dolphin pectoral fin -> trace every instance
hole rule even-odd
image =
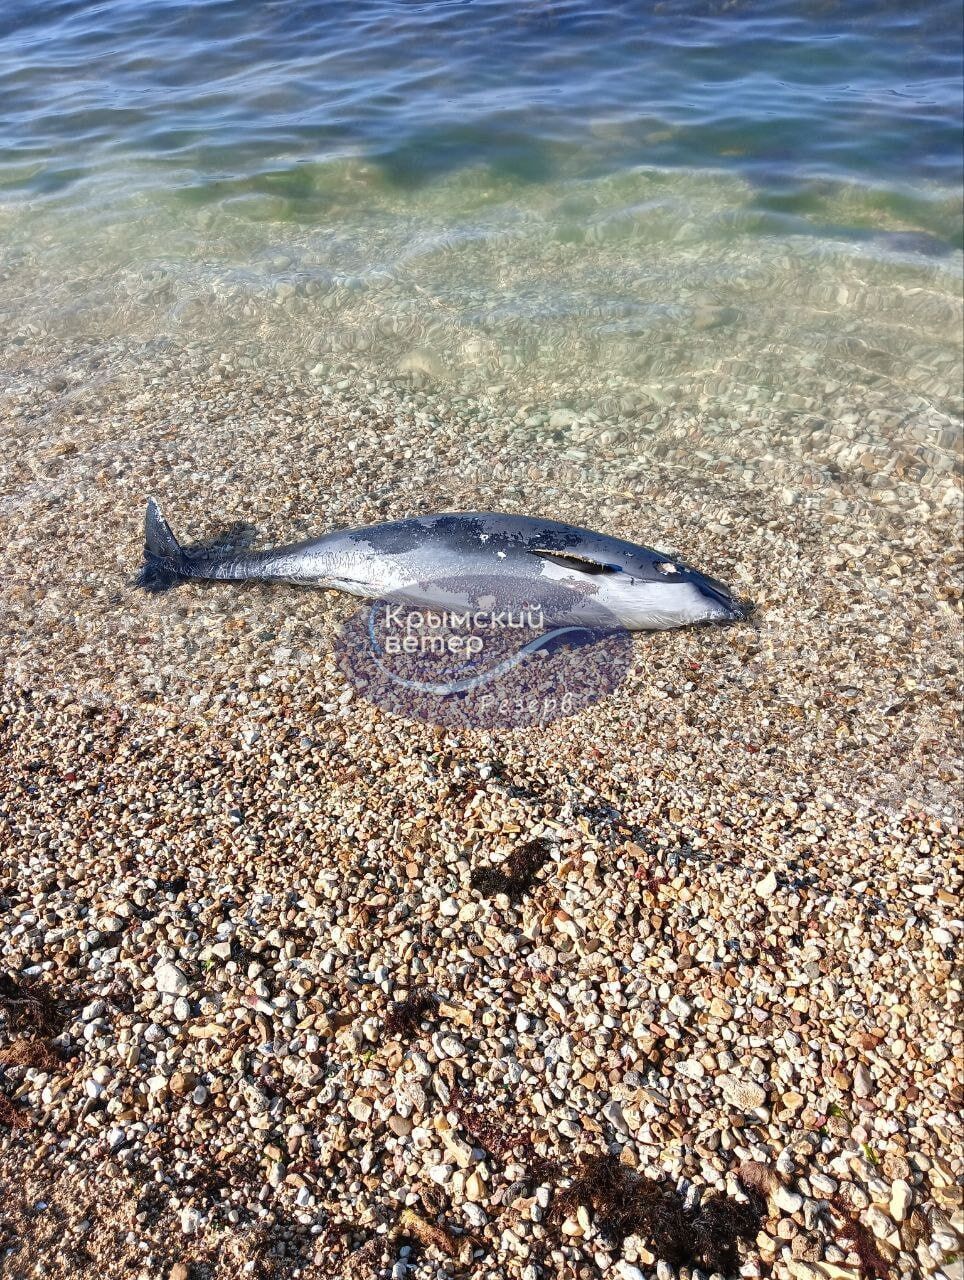
[[[606,562],[594,560],[588,557],[553,551],[530,548],[532,553],[562,568],[589,575],[610,574],[622,572],[619,566]]]

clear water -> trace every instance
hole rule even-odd
[[[360,0],[350,5],[290,2],[78,0],[40,5],[17,1],[4,6],[0,68],[4,178],[8,189],[41,196],[71,190],[80,202],[97,180],[135,163],[143,190],[173,189],[181,199],[224,199],[231,192],[261,192],[290,200],[292,216],[323,220],[334,193],[325,191],[323,168],[339,158],[364,157],[389,184],[409,189],[476,165],[509,182],[541,183],[567,176],[590,177],[643,165],[726,170],[752,183],[757,209],[819,220],[834,184],[862,180],[918,216],[934,236],[953,239],[956,228],[928,206],[926,183],[956,187],[960,160],[959,15],[954,3],[725,3],[546,0]]]
[[[956,3],[627,0],[355,0],[350,4],[254,0],[13,1],[0,14],[0,337],[8,344],[110,337],[207,345],[224,360],[329,372],[348,362],[432,387],[506,386],[517,403],[558,402],[630,417],[642,406],[698,405],[710,412],[881,416],[867,438],[940,481],[960,406],[961,129],[961,24]]]
[[[149,601],[131,595],[145,496],[154,492],[186,541],[213,536],[235,519],[255,524],[262,546],[425,509],[541,511],[678,552],[757,600],[755,627],[718,635],[683,632],[635,647],[641,672],[606,708],[642,761],[681,737],[680,704],[697,737],[751,751],[761,794],[809,761],[818,780],[844,793],[944,803],[957,776],[947,691],[961,651],[953,610],[960,529],[961,299],[960,20],[957,3],[664,2],[577,0],[357,0],[306,4],[290,0],[7,0],[0,13],[0,611],[7,667],[25,684],[115,702],[234,716],[236,691],[253,717],[283,672],[340,716],[332,651],[346,601],[321,592],[180,592]],[[665,678],[690,700],[654,703],[653,684]]]

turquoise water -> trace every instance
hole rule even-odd
[[[960,19],[955,3],[639,3],[574,0],[362,0],[348,5],[232,0],[204,1],[9,3],[0,18],[0,336],[17,345],[40,338],[125,338],[211,344],[224,358],[313,368],[361,361],[384,375],[433,383],[506,383],[521,401],[550,383],[561,396],[667,405],[695,398],[739,408],[780,393],[810,408],[825,398],[860,413],[870,400],[907,412],[958,413],[961,123]]]

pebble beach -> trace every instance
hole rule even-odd
[[[960,1212],[959,825],[954,693],[959,677],[956,515],[943,490],[903,487],[901,510],[842,480],[836,497],[789,503],[749,458],[713,472],[694,459],[692,442],[714,429],[704,409],[614,411],[608,423],[544,386],[518,409],[499,386],[469,394],[354,368],[252,371],[203,353],[164,356],[123,343],[63,355],[24,341],[6,384],[1,590],[6,651],[2,727],[2,1272],[9,1275],[485,1277],[697,1276],[719,1256],[691,1244],[703,1204],[724,1203],[746,1233],[731,1241],[739,1273],[808,1280],[956,1274]],[[354,695],[330,653],[349,600],[332,593],[221,584],[148,597],[132,590],[148,491],[188,541],[254,521],[257,545],[424,509],[530,509],[666,545],[738,583],[758,602],[752,624],[637,636],[631,673],[605,702],[537,730],[455,732],[389,716]],[[607,1157],[619,1202],[654,1184],[686,1224],[686,1244],[669,1260],[580,1179],[585,1162]],[[672,444],[641,462],[632,444],[646,418]],[[772,438],[778,405],[758,418]]]
[[[58,0],[54,6],[9,5],[0,44],[0,1280],[962,1280],[961,973],[962,256],[959,7],[937,0],[920,5],[534,0],[329,5]],[[542,516],[653,547],[723,581],[754,610],[735,624],[632,634],[592,701],[537,725],[493,728],[456,709],[441,722],[378,701],[342,661],[353,599],[307,586],[186,582],[157,595],[137,590],[149,496],[186,547],[269,548],[352,526],[460,510]],[[575,644],[560,668],[593,683]]]

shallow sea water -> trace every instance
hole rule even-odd
[[[625,740],[655,738],[664,714],[637,723],[665,657],[678,695],[692,663],[721,663],[695,722],[765,753],[767,734],[793,739],[828,781],[855,776],[868,795],[947,802],[956,765],[945,701],[959,643],[952,611],[960,511],[961,324],[960,63],[956,6],[842,4],[420,3],[64,3],[11,6],[0,20],[0,516],[7,668],[22,683],[114,702],[240,716],[231,688],[270,698],[287,664],[301,684],[325,683],[324,715],[341,715],[322,659],[346,603],[331,597],[184,592],[130,608],[144,497],[154,491],[188,541],[237,520],[255,524],[263,543],[434,508],[540,511],[680,552],[760,602],[755,638],[679,634],[642,649],[631,693],[614,712]],[[726,681],[740,685],[738,714]]]
[[[723,409],[781,397],[784,407],[804,411],[868,392],[900,413],[925,413],[925,447],[947,447],[940,416],[959,412],[961,242],[958,14],[940,0],[907,11],[901,4],[628,3],[368,0],[349,6],[295,3],[58,3],[40,8],[19,0],[0,22],[0,332],[13,348],[39,333],[83,341],[114,335],[202,344],[234,358],[311,368],[310,359],[359,359],[384,374],[476,386],[507,381],[522,401],[532,380],[556,380],[567,395],[661,404],[702,397]],[[879,428],[882,445],[901,443]]]

